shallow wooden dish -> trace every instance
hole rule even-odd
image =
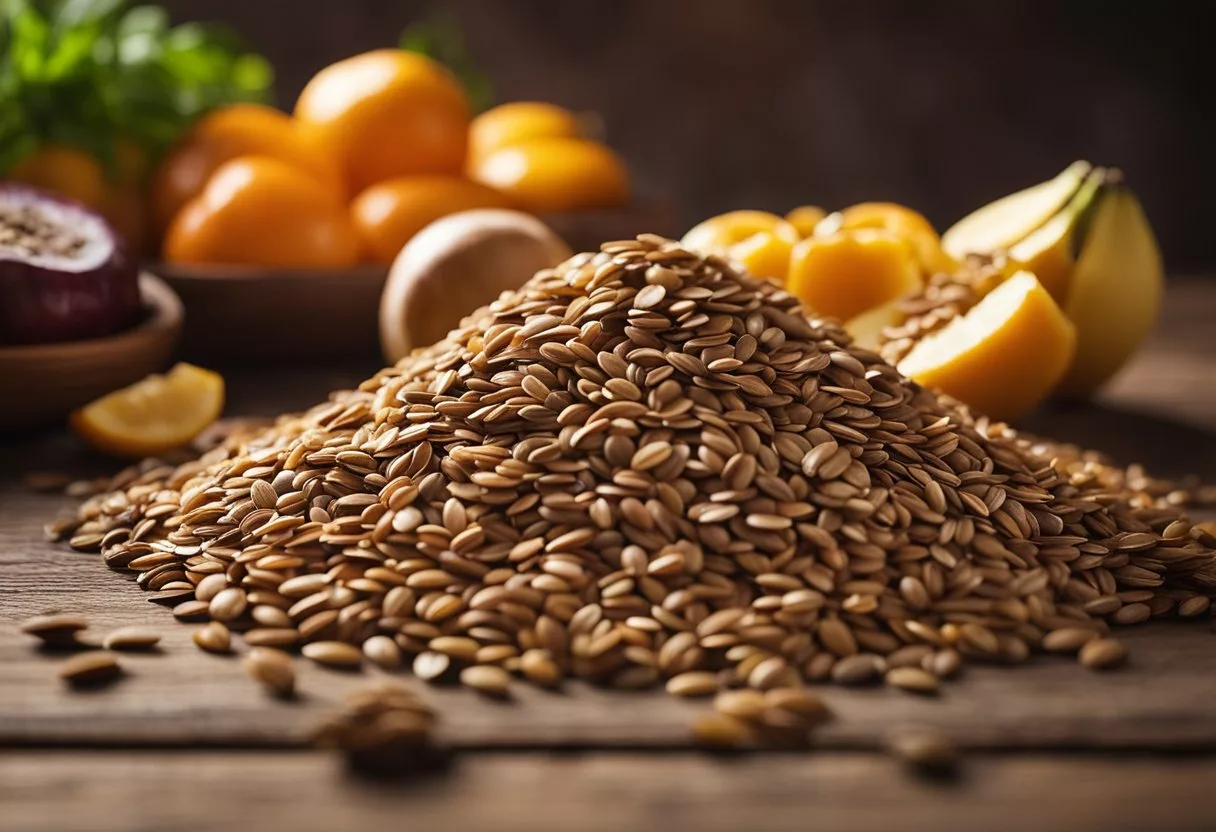
[[[143,272],[140,276],[140,289],[145,311],[142,321],[128,330],[106,337],[61,343],[0,347],[0,429],[11,429],[46,424],[63,418],[74,409],[98,397],[165,368],[172,357],[182,328],[183,306],[178,297],[161,279]]]
[[[156,263],[149,266],[179,294],[187,312],[182,338],[183,359],[221,365],[310,360],[346,362],[366,358],[371,366],[380,360],[377,313],[388,267],[367,265],[344,270],[271,269],[231,265],[189,265]],[[577,252],[597,247],[600,243],[645,232],[674,233],[669,205],[654,201],[618,210],[575,212],[540,217]]]

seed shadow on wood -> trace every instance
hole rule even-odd
[[[1210,429],[1148,413],[1101,403],[1078,403],[1074,404],[1056,404],[1042,410],[1020,423],[1018,427],[1042,436],[1073,443],[1103,452],[1121,464],[1143,463],[1152,475],[1176,478],[1196,474],[1207,480],[1216,480],[1216,425]]]

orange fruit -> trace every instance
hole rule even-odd
[[[737,210],[715,216],[701,222],[686,233],[681,242],[685,248],[707,254],[715,254],[738,261],[753,275],[784,284],[788,271],[792,249],[799,240],[799,233],[794,226],[778,215],[758,210]]]
[[[622,159],[611,149],[596,141],[576,138],[537,138],[502,148],[475,162],[471,172],[472,178],[507,195],[519,207],[533,213],[557,212],[588,209],[622,207],[630,200],[630,183],[628,171]]]
[[[471,109],[464,88],[446,68],[423,55],[392,49],[381,49],[357,55],[324,68],[308,82],[295,105],[295,117],[312,128],[320,141],[336,155],[351,194],[388,179],[419,174],[459,174],[465,163]]]
[[[269,267],[336,268],[351,266],[359,259],[359,243],[345,204],[327,186],[288,163],[268,157],[246,156],[227,161],[215,171],[200,194],[188,202],[176,215],[165,236],[164,255],[171,262],[244,264]]]
[[[187,444],[219,417],[224,405],[224,381],[219,374],[189,364],[178,363],[165,375],[152,375],[132,385],[110,393],[74,412],[70,419],[73,429],[92,446],[105,453],[123,457],[141,457],[155,455]]]
[[[537,138],[572,138],[581,136],[584,131],[577,115],[568,110],[550,103],[522,101],[503,104],[481,113],[471,121],[469,133],[469,153],[470,165],[501,148]]]
[[[1048,395],[1069,368],[1076,345],[1076,329],[1033,274],[1021,271],[997,287],[968,312],[920,341],[898,365],[900,371],[920,384],[941,390],[994,419],[1010,420],[1026,414]]]
[[[98,159],[85,151],[61,145],[46,145],[16,162],[5,178],[47,190],[81,203],[96,210],[100,208],[109,189],[104,169]]]
[[[800,236],[804,238],[814,235],[816,226],[827,216],[827,212],[818,206],[804,205],[793,209],[785,215],[785,219],[796,228]]]
[[[848,321],[867,311],[915,292],[922,284],[921,272],[914,253],[908,243],[889,232],[871,229],[860,229],[804,239],[793,249],[786,288],[803,302],[809,313]]]
[[[218,167],[235,157],[253,155],[277,158],[312,176],[339,195],[345,194],[338,166],[308,129],[283,112],[259,104],[235,104],[215,110],[200,119],[182,139],[168,152],[155,171],[150,188],[152,211],[157,228],[164,230],[184,204],[198,194]]]
[[[378,262],[390,264],[408,241],[423,228],[441,217],[461,211],[479,208],[509,208],[511,203],[504,195],[481,184],[453,176],[433,175],[392,179],[372,186],[361,193],[350,205],[352,220],[367,252]]]
[[[907,241],[913,248],[925,274],[931,275],[942,271],[953,272],[958,264],[942,251],[940,237],[928,219],[915,210],[890,202],[868,202],[857,204],[827,217],[818,233],[831,233],[838,230],[851,230],[864,228],[885,230]]]

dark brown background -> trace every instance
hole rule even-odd
[[[834,207],[865,199],[893,199],[921,208],[940,228],[995,196],[1048,177],[1078,156],[1123,167],[1156,225],[1171,272],[1216,268],[1209,227],[1216,170],[1213,155],[1216,118],[1207,0],[1168,2],[965,0],[813,2],[774,0],[168,0],[175,19],[227,21],[273,61],[279,72],[278,103],[288,107],[311,73],[324,64],[361,50],[393,44],[403,26],[439,9],[455,15],[475,56],[494,81],[498,100],[543,99],[604,114],[609,140],[629,158],[642,191],[671,195],[677,205],[678,231],[710,213],[741,206],[784,210],[803,201]]]

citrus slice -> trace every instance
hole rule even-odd
[[[736,210],[712,217],[693,227],[683,237],[681,243],[685,248],[705,254],[717,254],[741,262],[752,275],[783,283],[788,272],[790,252],[800,238],[796,228],[780,216],[760,210]]]
[[[1076,329],[1034,275],[1023,271],[1010,277],[965,314],[919,342],[897,366],[901,372],[924,386],[937,388],[992,418],[1010,420],[1028,413],[1051,391],[1070,365],[1075,349]]]
[[[869,310],[914,293],[922,287],[920,267],[910,244],[890,232],[873,229],[858,229],[805,239],[793,249],[786,288],[804,303],[808,312],[847,321]]]
[[[178,363],[165,375],[154,374],[134,384],[106,395],[74,412],[70,421],[74,430],[91,445],[104,453],[125,457],[139,457],[155,455],[188,443],[218,418],[224,404],[224,382],[219,374],[185,363]]]

